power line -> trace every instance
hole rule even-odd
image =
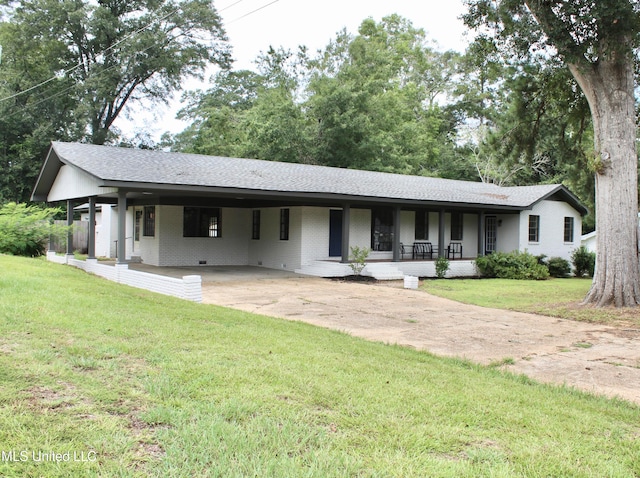
[[[230,8],[242,2],[244,0],[239,0],[219,10],[219,12],[222,12],[229,9]]]
[[[84,65],[81,60],[78,64],[64,71],[59,75],[55,75],[50,78],[27,89],[6,97],[0,98],[0,102],[15,98],[47,84],[61,76],[65,76],[69,73],[76,70]],[[179,9],[173,10],[175,11],[170,12],[159,18],[153,20],[146,25],[131,33],[107,48],[102,53],[103,55],[113,49],[120,44],[147,29],[156,22],[161,21],[177,13]]]
[[[74,84],[54,93],[44,97],[42,97],[34,102],[26,104],[19,110],[4,114],[7,118],[15,115],[27,109],[32,109],[40,104],[44,103],[52,99],[60,96],[74,89],[77,86]],[[109,72],[118,68],[122,65],[116,64],[102,70],[95,74],[95,77],[99,77],[108,73]],[[136,53],[143,53],[154,47],[151,45]]]
[[[227,21],[227,25],[233,23],[249,16],[274,4],[278,2],[280,0],[275,0],[258,8],[243,15],[228,22]]]

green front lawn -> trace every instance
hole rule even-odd
[[[563,388],[537,384],[524,377],[408,349],[369,342],[313,326],[178,300],[111,283],[72,268],[37,260],[0,256],[0,474],[9,477],[39,476],[270,477],[581,476],[631,477],[640,475],[640,407]],[[59,454],[59,460],[35,461],[39,453]]]
[[[580,305],[590,288],[592,280],[584,278],[567,278],[536,281],[530,280],[487,279],[424,280],[422,284],[422,289],[432,294],[460,302],[488,307],[535,313],[575,320],[625,326],[640,326],[640,311],[632,309],[597,308]]]

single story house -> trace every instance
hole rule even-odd
[[[355,246],[370,248],[369,262],[383,264],[402,274],[433,276],[433,260],[439,256],[449,257],[453,263],[468,264],[472,275],[474,257],[496,251],[522,251],[566,258],[580,245],[581,218],[588,211],[567,188],[559,184],[512,187],[501,187],[491,184],[310,165],[59,142],[53,142],[33,191],[32,200],[53,203],[66,201],[69,209],[87,201],[91,236],[95,237],[95,212],[97,204],[113,205],[117,257],[120,264],[132,259],[156,266],[253,265],[327,276],[348,274],[349,251]],[[95,239],[89,243],[89,257],[95,256]],[[102,235],[108,225],[102,223]]]

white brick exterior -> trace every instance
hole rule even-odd
[[[543,254],[549,257],[561,257],[570,261],[572,251],[580,246],[580,236],[582,228],[581,215],[572,207],[563,201],[544,200],[534,205],[532,209],[512,214],[495,214],[498,224],[497,231],[496,250],[500,252],[527,251],[535,255]],[[529,215],[536,215],[540,217],[539,242],[529,242]],[[574,236],[572,242],[564,242],[564,217],[572,217],[574,221]]]
[[[303,207],[292,207],[288,208],[261,208],[260,231],[260,239],[255,240],[251,239],[251,213],[249,209],[247,221],[249,229],[246,234],[249,242],[248,265],[257,265],[274,269],[294,270],[300,267],[301,259],[302,231]],[[280,209],[289,209],[289,240],[280,240]]]
[[[183,237],[183,216],[184,206],[156,206],[156,230],[154,238],[146,237],[141,237],[141,257],[144,262],[151,263],[146,257],[147,247],[151,248],[151,256],[158,262],[153,265],[166,266],[221,265],[248,265],[248,244],[250,232],[250,211],[245,209],[231,208],[221,208],[221,237]]]
[[[520,234],[521,214],[501,214],[496,215],[497,223],[496,251],[508,253],[519,249],[520,239]]]
[[[260,208],[260,239],[251,239],[253,209],[221,208],[222,237],[214,238],[183,237],[183,206],[155,206],[155,236],[149,237],[141,236],[135,255],[140,255],[144,263],[160,266],[227,265],[253,265],[293,271],[319,260],[337,260],[329,257],[330,207],[289,207],[289,240],[280,240],[280,208]],[[500,251],[527,250],[533,254],[545,254],[549,257],[557,256],[569,259],[572,251],[580,245],[581,215],[565,202],[546,200],[538,203],[531,210],[510,214],[497,214],[497,236],[496,249]],[[371,247],[371,210],[352,208],[350,212],[350,246]],[[463,217],[463,258],[475,257],[478,253],[478,214],[466,213]],[[415,241],[415,211],[401,211],[400,242],[405,244],[405,259],[411,258],[411,246]],[[528,241],[528,219],[531,214],[540,216],[540,241],[535,244]],[[429,212],[429,240],[437,252],[438,240],[438,212]],[[129,208],[127,215],[127,258],[131,257],[133,242],[134,208]],[[574,241],[569,243],[563,241],[565,217],[574,217]],[[392,251],[372,251],[369,260],[392,260]],[[445,249],[451,241],[451,213],[445,213]],[[114,208],[110,220],[112,229],[117,228],[116,212]]]
[[[582,225],[580,214],[565,202],[546,200],[536,204],[531,211],[523,211],[520,215],[519,245],[518,249],[522,251],[526,250],[535,255],[545,254],[549,258],[558,256],[570,261],[572,251],[580,246]],[[536,215],[540,216],[539,242],[529,242],[528,228],[530,215]],[[574,225],[573,242],[564,242],[564,217],[574,217]]]

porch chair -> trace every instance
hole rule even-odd
[[[413,244],[413,253],[412,258],[415,259],[421,256],[421,257],[424,260],[428,255],[429,259],[433,259],[433,247],[431,242],[418,242]]]
[[[447,250],[447,258],[451,259],[455,259],[457,255],[461,260],[462,258],[462,243],[458,242],[452,242],[448,245]]]
[[[399,247],[399,251],[402,259],[404,259],[404,257],[405,253],[406,253],[404,244],[401,242],[400,241]]]

